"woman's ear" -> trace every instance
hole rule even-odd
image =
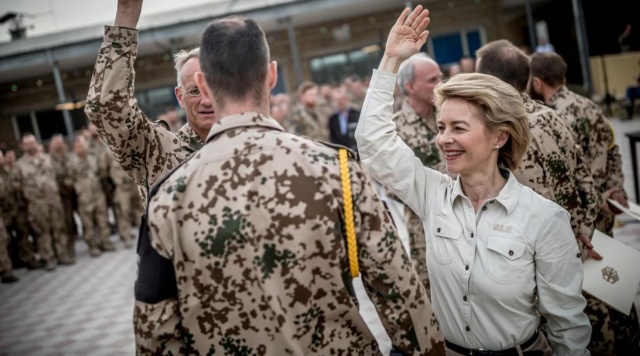
[[[507,142],[510,136],[508,132],[501,130],[499,130],[496,144],[497,145],[500,147],[504,146]]]

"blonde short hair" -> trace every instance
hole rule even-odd
[[[434,97],[435,107],[439,111],[445,100],[455,98],[464,100],[480,109],[483,114],[481,119],[487,128],[493,132],[500,130],[507,132],[509,137],[506,143],[499,151],[498,164],[503,164],[511,170],[517,169],[530,143],[530,135],[528,123],[528,117],[524,107],[521,95],[510,85],[493,76],[479,73],[468,73],[466,74],[459,74],[440,84],[434,89]]]
[[[178,86],[182,86],[180,75],[182,69],[187,61],[193,58],[199,58],[200,53],[200,49],[201,48],[197,47],[189,50],[181,50],[174,54],[175,69],[177,73],[177,80]]]

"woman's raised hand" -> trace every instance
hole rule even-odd
[[[427,40],[428,32],[426,29],[430,21],[428,9],[423,9],[423,5],[418,5],[412,12],[408,7],[403,11],[390,31],[386,44],[385,55],[396,60],[403,61],[414,54],[418,53]]]

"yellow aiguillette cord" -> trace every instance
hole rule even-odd
[[[359,272],[358,253],[357,248],[355,232],[354,217],[352,195],[351,185],[349,173],[348,160],[348,153],[346,149],[339,149],[339,160],[344,206],[344,211],[345,229],[347,240],[347,248],[350,271],[352,278],[359,277]]]

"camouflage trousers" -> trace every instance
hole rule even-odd
[[[75,242],[77,238],[78,234],[78,229],[73,215],[74,209],[74,205],[75,193],[72,189],[65,186],[61,186],[60,189],[60,194],[63,207],[65,224],[69,239],[68,244],[68,253],[70,257],[75,257]]]
[[[426,239],[423,222],[409,207],[405,205],[405,222],[409,236],[410,248],[410,256],[413,262],[416,271],[426,290],[428,296],[430,297],[430,284],[426,260],[426,250],[427,248]]]
[[[110,227],[108,221],[108,215],[106,201],[103,195],[99,194],[98,198],[94,201],[85,201],[85,203],[80,199],[78,208],[78,212],[82,224],[84,241],[88,244],[90,249],[98,247],[106,244],[110,244],[109,238],[110,234]]]
[[[606,356],[623,355],[640,355],[640,328],[637,313],[633,305],[630,315],[627,316],[609,307],[602,302],[595,298],[585,294],[587,305],[585,312],[589,318],[592,326],[592,333],[589,348],[592,355],[602,355]]]
[[[8,252],[9,241],[9,236],[6,230],[3,220],[2,216],[0,216],[0,276],[8,276],[13,274],[13,268],[11,259]]]
[[[123,189],[117,186],[114,196],[114,211],[116,218],[118,233],[125,244],[128,248],[132,242],[133,238],[132,229],[132,220],[139,221],[140,217],[142,214],[142,206],[140,197],[138,193],[135,189],[131,190]]]
[[[18,212],[9,217],[5,217],[4,223],[5,223],[10,238],[17,244],[18,258],[30,268],[35,268],[37,265],[33,242],[29,238],[29,225],[27,217],[24,212]]]
[[[28,219],[31,226],[35,233],[40,257],[48,264],[56,263],[56,257],[59,263],[69,263],[72,261],[68,254],[68,236],[66,230],[64,219],[64,211],[60,197],[57,195],[53,197],[48,197],[35,201],[30,202],[28,208]]]

